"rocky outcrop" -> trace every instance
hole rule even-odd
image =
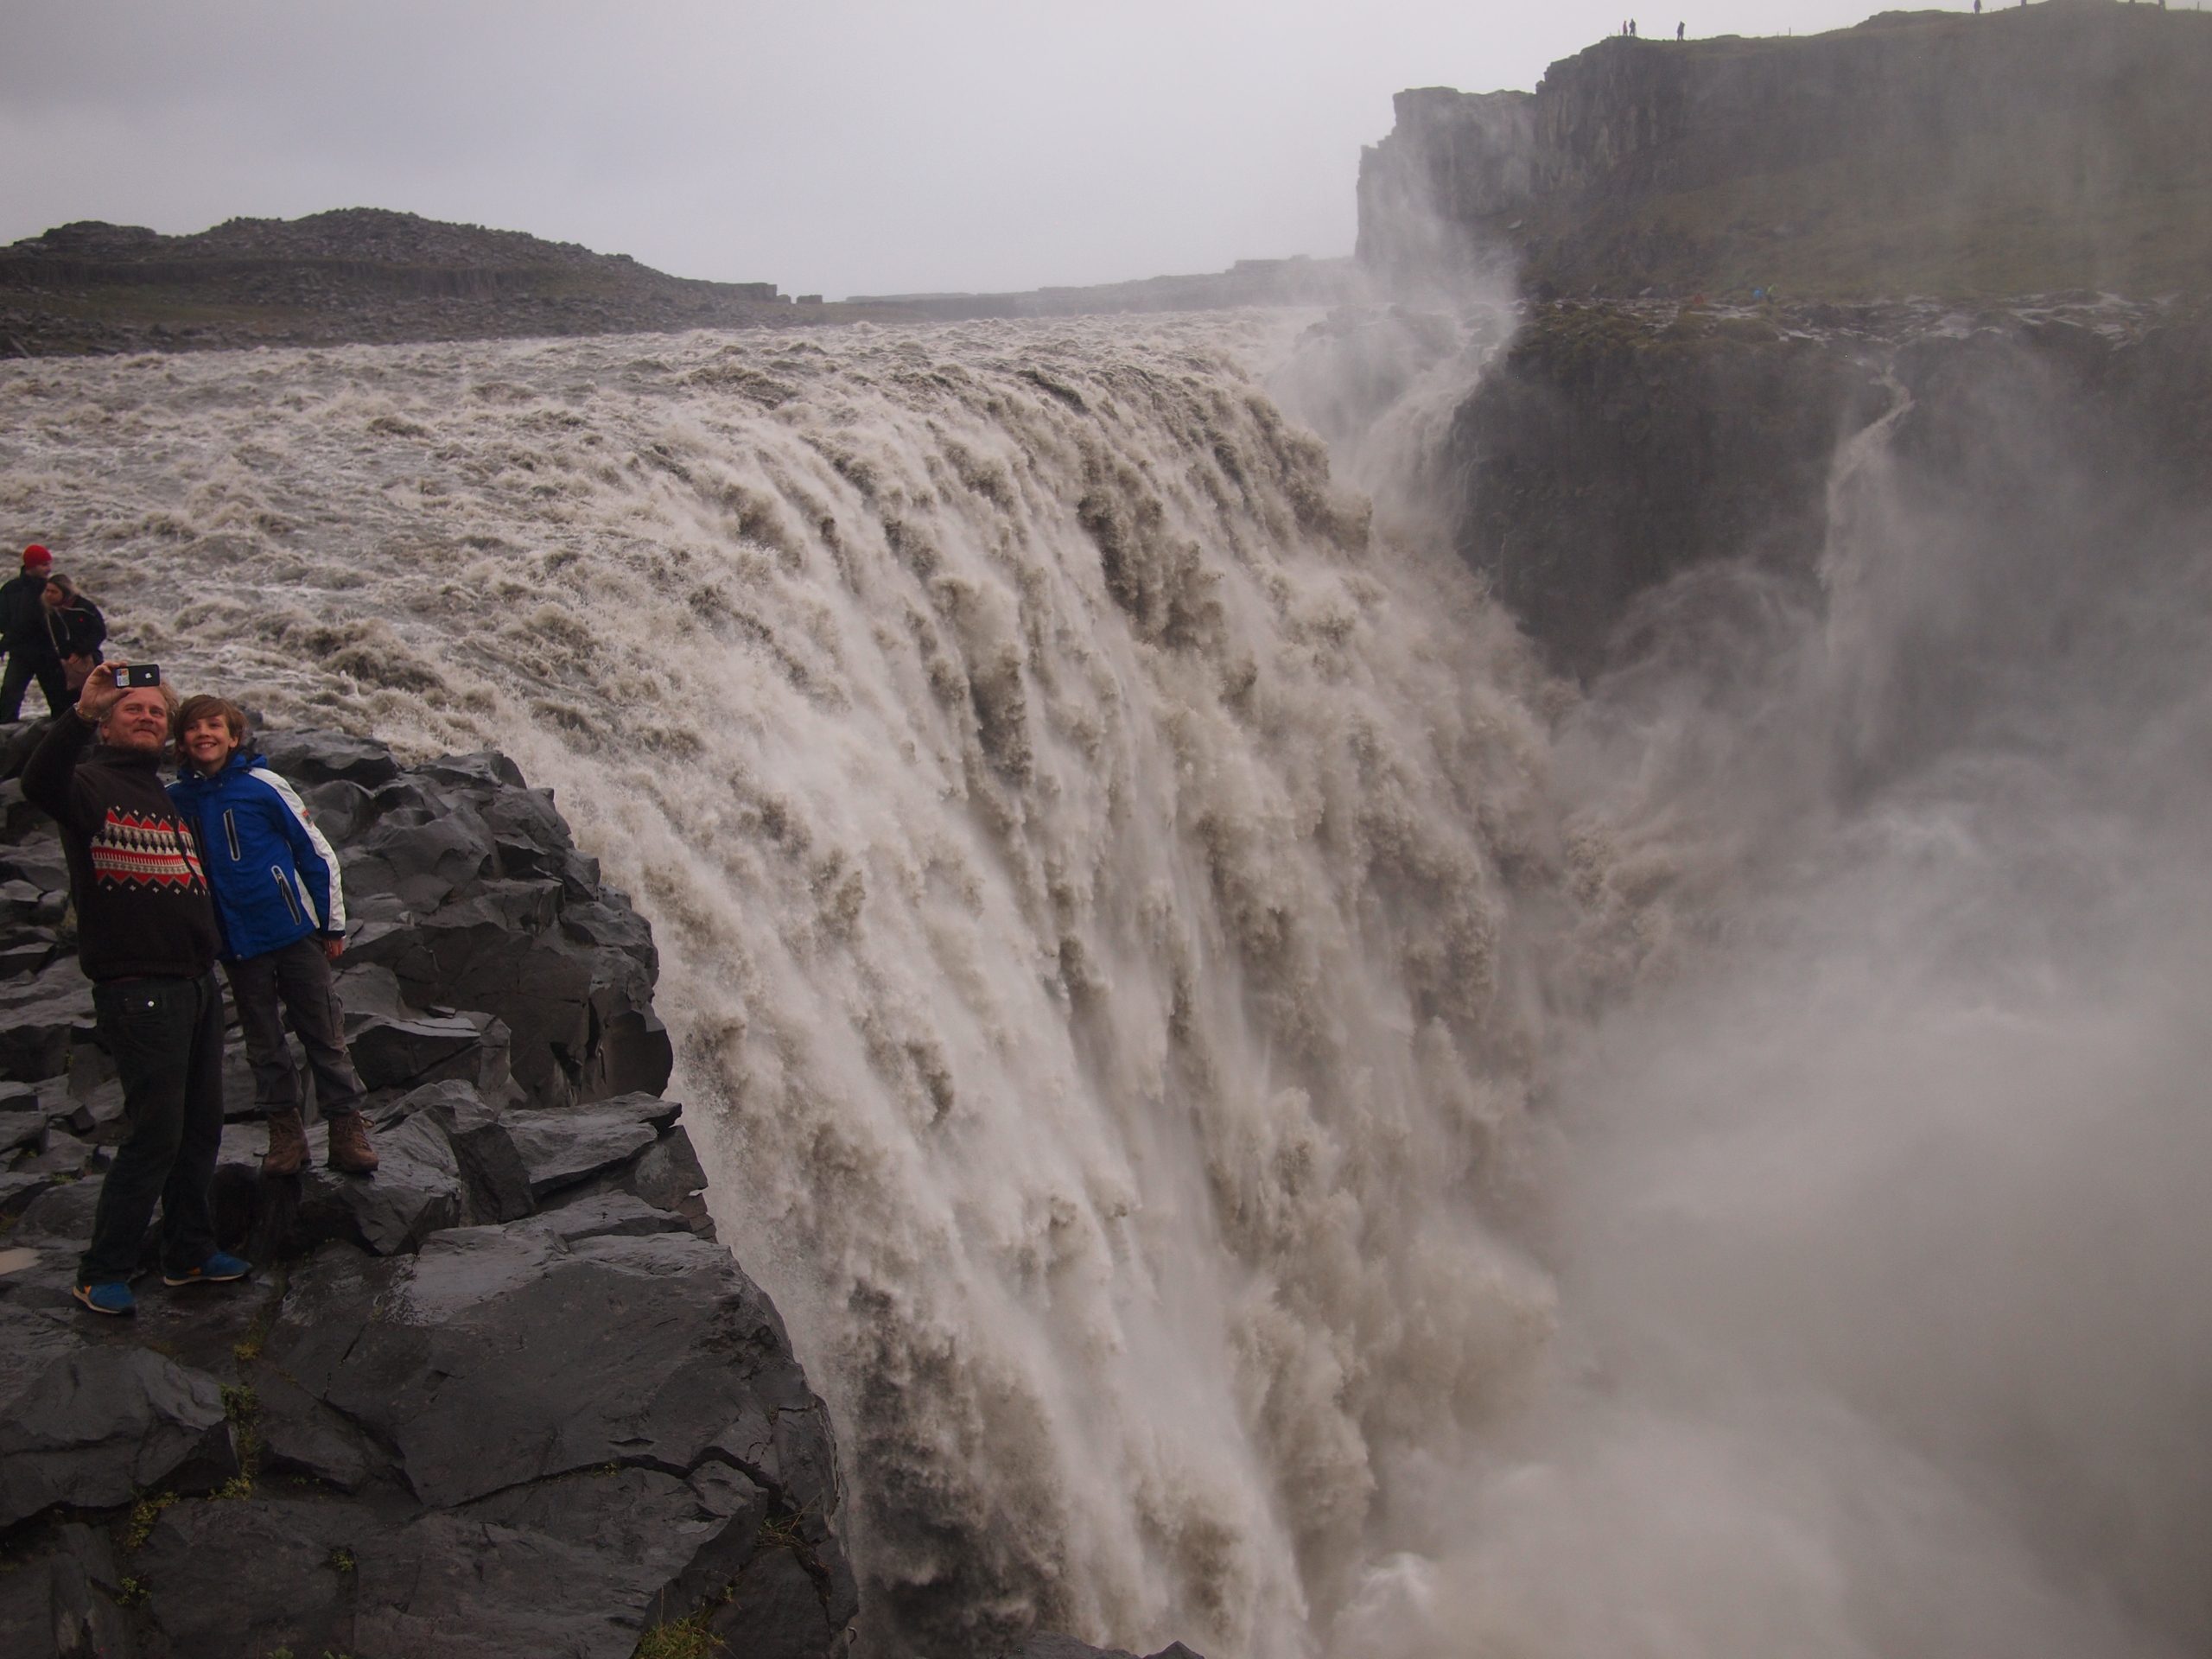
[[[380,746],[325,734],[283,734],[265,745],[338,846],[359,918],[340,982],[383,1162],[373,1179],[335,1176],[316,1165],[295,1180],[263,1179],[257,1123],[227,1129],[216,1198],[223,1239],[261,1266],[246,1285],[145,1291],[134,1321],[96,1320],[67,1299],[120,1107],[73,959],[59,850],[50,829],[1,783],[2,949],[14,969],[0,996],[0,1650],[13,1655],[631,1656],[640,1646],[809,1657],[842,1650],[856,1599],[833,1524],[839,1503],[831,1431],[768,1301],[715,1239],[679,1104],[662,1098],[670,1048],[650,1004],[656,965],[649,929],[572,842],[550,798],[494,753],[402,769]],[[227,1098],[243,1114],[252,1090],[234,1065]]]
[[[1136,1656],[1122,1649],[1099,1649],[1063,1635],[1039,1633],[1003,1656],[1001,1659],[1138,1659]],[[1146,1659],[1203,1659],[1198,1655],[1179,1641]]]
[[[2145,296],[2202,285],[2212,241],[2212,19],[2193,11],[2090,0],[2056,0],[1973,16],[1955,12],[1885,13],[1853,29],[1809,37],[1689,41],[1612,37],[1550,67],[1535,92],[1465,95],[1438,87],[1399,95],[1395,130],[1362,156],[1358,257],[1373,273],[1402,289],[1451,282],[1486,261],[1510,260],[1535,294],[1725,293],[1777,286],[1795,297],[1866,298],[1920,293],[2011,295],[2090,287]]]
[[[378,209],[344,209],[292,220],[236,219],[195,235],[166,237],[143,227],[78,221],[0,249],[0,356],[598,334],[779,324],[827,316],[822,307],[797,308],[770,283],[715,283],[668,276],[622,255],[602,256],[577,245]]]
[[[1453,480],[1450,510],[1458,546],[1561,671],[1586,677],[1641,647],[1639,601],[1681,573],[1704,563],[1739,561],[1812,588],[1829,531],[1829,481],[1840,446],[1893,408],[1901,413],[1891,441],[1903,461],[1967,497],[1961,510],[1999,515],[2020,487],[1996,473],[2018,428],[2105,480],[2105,509],[2118,527],[2141,500],[2186,505],[2212,502],[2212,462],[2199,438],[2212,411],[2212,321],[2203,308],[2082,302],[1967,314],[1929,304],[1721,311],[1649,303],[1535,307],[1510,349],[1456,413],[1440,471]]]

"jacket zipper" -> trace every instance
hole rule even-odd
[[[270,871],[293,923],[296,925],[302,918],[298,904],[280,866],[270,866]]]
[[[234,810],[226,810],[223,816],[226,833],[230,857],[233,863],[242,861],[242,854],[236,827]]]

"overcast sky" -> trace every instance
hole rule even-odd
[[[1358,149],[1389,130],[1392,92],[1411,85],[1532,88],[1548,64],[1618,29],[1624,0],[386,0],[346,7],[307,0],[0,0],[0,243],[87,218],[191,232],[235,215],[289,217],[346,206],[389,207],[582,243],[683,276],[776,282],[790,293],[1010,289],[1221,269],[1237,257],[1350,252]],[[1853,23],[1878,7],[1868,0],[1676,0],[1686,10],[1637,16],[1645,35],[1810,32]]]

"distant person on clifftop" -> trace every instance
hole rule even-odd
[[[1678,22],[1677,31],[1677,42],[1683,42],[1686,39],[1686,23]]]
[[[256,1084],[256,1103],[268,1121],[269,1143],[261,1167],[266,1176],[296,1175],[308,1155],[298,1080],[284,1037],[287,1020],[302,1045],[315,1082],[317,1107],[329,1126],[327,1165],[345,1173],[372,1174],[378,1163],[360,1107],[364,1090],[349,1056],[330,966],[344,950],[345,909],[338,859],[292,786],[257,755],[242,752],[249,727],[243,709],[225,698],[200,694],[181,703],[175,727],[183,765],[168,795],[200,836],[223,940],[223,958]]]
[[[71,577],[57,571],[50,575],[41,595],[49,636],[62,664],[66,683],[73,696],[79,691],[91,670],[103,659],[106,629],[104,616],[90,599],[79,593]]]
[[[216,1248],[209,1192],[223,1129],[221,994],[212,969],[221,943],[196,841],[163,790],[159,771],[176,700],[167,684],[118,686],[122,664],[107,664],[89,673],[72,712],[53,721],[21,775],[23,795],[58,823],[77,918],[79,960],[91,984],[97,1032],[119,1074],[127,1133],[103,1182],[72,1294],[85,1307],[111,1316],[136,1311],[130,1282],[157,1200],[161,1210],[160,1260],[164,1283],[174,1287],[240,1280],[251,1264]]]
[[[0,587],[0,650],[5,650],[8,659],[4,673],[0,673],[0,722],[20,719],[22,696],[30,682],[35,678],[45,698],[49,715],[59,715],[72,705],[65,675],[48,630],[43,595],[53,565],[53,556],[46,547],[35,543],[25,548],[20,574]]]

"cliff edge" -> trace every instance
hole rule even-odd
[[[452,1659],[526,1655],[612,1659],[727,1649],[770,1659],[817,1659],[845,1650],[857,1598],[838,1536],[835,1445],[774,1308],[715,1238],[680,1105],[661,1098],[671,1052],[650,1002],[658,962],[649,927],[571,840],[550,799],[496,753],[449,757],[404,771],[380,745],[334,734],[276,734],[264,744],[338,849],[356,916],[339,982],[383,1164],[370,1179],[327,1173],[317,1126],[311,1168],[295,1178],[259,1174],[263,1132],[235,1039],[225,1085],[232,1112],[214,1185],[219,1236],[258,1267],[249,1282],[147,1294],[135,1319],[93,1319],[67,1293],[112,1146],[124,1136],[121,1096],[73,952],[64,861],[51,823],[0,781],[0,1650],[16,1659],[337,1653]]]
[[[1961,297],[2094,289],[2144,297],[2202,289],[2212,264],[2212,15],[2107,0],[2052,0],[1975,15],[1955,12],[1885,13],[1852,29],[1804,38],[1609,39],[1551,67],[1535,92],[1463,93],[1441,86],[1399,93],[1393,132],[1363,152],[1359,181],[1358,260],[1395,290],[1453,285],[1480,270],[1516,270],[1532,295],[1712,296],[1776,288],[1792,298],[1860,299],[1919,294]]]

